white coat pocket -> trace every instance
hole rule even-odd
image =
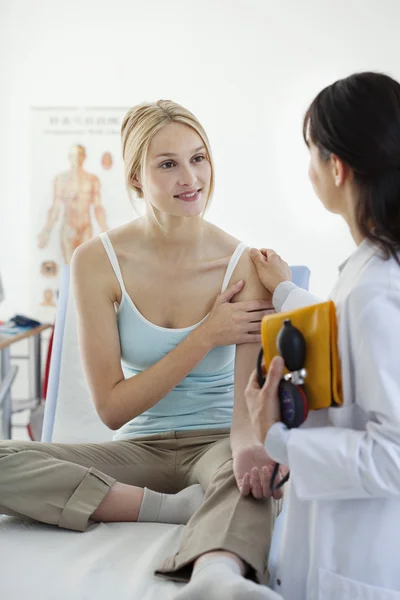
[[[371,585],[341,576],[323,569],[319,569],[318,600],[400,600],[400,591],[389,590]]]

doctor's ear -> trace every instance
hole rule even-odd
[[[340,158],[336,155],[332,154],[330,158],[331,162],[332,169],[332,173],[334,180],[335,186],[339,187],[345,183],[345,182],[351,174],[351,168]]]

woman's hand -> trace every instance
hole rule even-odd
[[[209,343],[211,347],[238,344],[261,341],[261,321],[264,316],[274,311],[271,301],[263,300],[259,300],[231,303],[232,298],[241,291],[244,285],[244,280],[230,286],[227,290],[218,296],[208,316],[199,327],[195,330],[196,334],[201,334]]]
[[[256,499],[260,499],[264,497],[268,498],[272,496],[277,499],[282,498],[282,489],[278,489],[271,493],[270,486],[270,480],[275,463],[268,455],[262,444],[254,444],[256,445],[242,448],[233,454],[233,469],[236,481],[241,495],[246,496],[253,495]]]
[[[287,263],[277,254],[273,250],[262,249],[260,250],[252,248],[250,252],[250,256],[257,270],[258,275],[265,288],[269,290],[273,294],[277,286],[284,281],[292,281],[292,276],[291,271]]]
[[[282,357],[276,356],[271,362],[265,382],[261,389],[258,383],[257,372],[256,368],[252,373],[245,391],[245,397],[251,422],[256,436],[259,441],[264,444],[265,438],[271,426],[275,423],[281,421],[278,393],[278,386],[283,374],[284,366],[284,362]]]

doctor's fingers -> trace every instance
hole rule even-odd
[[[261,248],[260,251],[263,256],[268,260],[270,260],[276,257],[280,258],[280,256],[272,249]]]
[[[258,381],[257,369],[254,369],[251,374],[249,380],[245,389],[245,394],[248,394],[254,391],[260,391],[260,387]]]
[[[274,272],[291,280],[291,271],[289,266],[287,262],[278,254],[273,250],[264,248],[260,250],[260,257],[262,257],[262,263],[264,270]],[[261,266],[260,261],[259,264]]]
[[[268,396],[271,394],[275,395],[278,389],[279,383],[282,377],[284,368],[284,359],[280,356],[275,356],[271,362],[268,370],[267,375],[262,391],[264,396]]]
[[[271,394],[275,395],[277,391],[280,380],[282,377],[284,366],[284,362],[281,356],[276,356],[271,362],[264,385],[262,389],[262,396],[264,397]],[[251,374],[245,390],[245,394],[250,395],[255,391],[260,391],[258,380],[257,369],[254,369]]]

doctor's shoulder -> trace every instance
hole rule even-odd
[[[393,257],[385,258],[378,251],[370,259],[355,281],[354,290],[360,288],[365,291],[371,291],[370,288],[376,288],[375,293],[383,294],[400,291],[400,263]]]
[[[400,325],[400,266],[394,258],[384,259],[376,253],[356,279],[344,302],[343,307],[347,315],[347,320],[349,327],[354,330],[359,328],[360,332],[366,329],[375,331],[381,337],[387,331],[394,328],[398,329]],[[397,320],[397,326],[393,321]]]

